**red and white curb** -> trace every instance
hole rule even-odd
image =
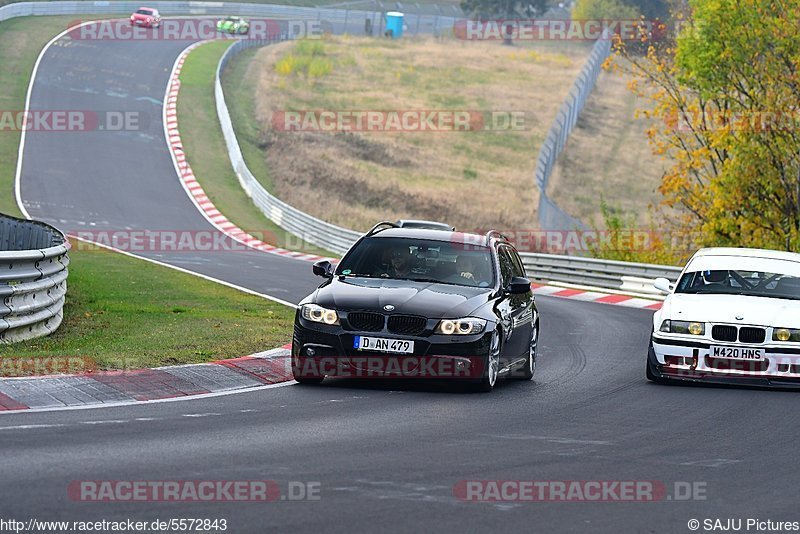
[[[291,345],[253,355],[201,364],[193,364],[134,370],[89,372],[81,374],[14,378],[0,378],[0,414],[22,410],[41,411],[120,406],[224,395],[249,390],[286,385],[293,380],[291,369]],[[537,296],[547,296],[651,310],[658,310],[663,303],[655,300],[620,293],[605,293],[588,289],[551,285],[531,284]]]
[[[196,179],[183,148],[178,126],[177,111],[177,105],[180,89],[180,73],[187,56],[195,48],[209,41],[203,41],[193,44],[186,48],[179,56],[174,65],[167,88],[163,109],[163,119],[166,139],[169,146],[177,173],[185,190],[198,209],[212,225],[232,239],[253,249],[295,259],[312,262],[327,259],[333,262],[338,260],[301,252],[288,250],[266,243],[243,230],[226,218],[215,206]]]
[[[185,190],[197,207],[211,223],[222,232],[236,241],[254,249],[296,259],[315,262],[324,259],[338,263],[337,259],[287,250],[265,243],[249,234],[227,219],[214,205],[196,179],[182,146],[177,117],[177,106],[180,90],[180,74],[188,54],[195,48],[207,42],[203,41],[191,45],[180,54],[173,68],[166,94],[164,108],[164,124],[166,137],[170,148],[177,173]],[[656,310],[661,307],[661,302],[655,299],[649,299],[620,294],[548,285],[532,284],[535,294],[593,302]]]
[[[32,411],[47,411],[85,408],[108,407],[219,396],[239,392],[288,385],[293,379],[291,368],[290,344],[279,348],[253,355],[201,364],[193,364],[133,370],[88,372],[83,374],[11,378],[0,378],[0,414],[23,410]]]
[[[571,299],[586,302],[594,302],[642,309],[657,310],[661,308],[662,302],[654,298],[646,298],[634,296],[620,292],[600,292],[603,290],[596,290],[579,287],[569,287],[554,285],[546,285],[533,283],[532,287],[535,295],[548,296]]]

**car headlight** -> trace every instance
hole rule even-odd
[[[796,329],[780,328],[774,328],[772,338],[774,341],[789,342],[800,342],[800,330]]]
[[[439,322],[434,333],[448,335],[467,335],[479,333],[483,331],[486,325],[486,321],[482,319],[469,317],[458,319],[444,319]]]
[[[301,316],[305,319],[314,322],[332,325],[339,325],[339,318],[337,312],[334,310],[324,308],[315,304],[307,304],[302,306],[301,311]]]
[[[697,336],[704,335],[705,331],[705,324],[700,322],[665,320],[658,331],[666,333],[684,334],[697,335]]]

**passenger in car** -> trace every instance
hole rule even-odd
[[[463,254],[456,257],[455,268],[455,274],[448,277],[448,281],[452,283],[467,285],[483,286],[487,285],[490,278],[487,267],[477,260],[474,255],[468,254]]]

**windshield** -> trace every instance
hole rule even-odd
[[[744,295],[787,299],[800,300],[800,278],[784,274],[767,272],[735,270],[704,270],[685,273],[681,278],[676,289],[676,293],[698,294],[703,293]]]
[[[138,14],[151,16],[155,13],[153,11],[144,9],[140,9],[135,12]]]
[[[463,244],[444,241],[424,240],[401,238],[386,238],[370,237],[363,240],[342,259],[336,271],[337,275],[352,277],[361,277],[412,280],[477,287],[494,287],[495,276],[490,248],[470,245],[467,250]]]

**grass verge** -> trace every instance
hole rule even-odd
[[[379,220],[410,218],[443,220],[465,230],[495,227],[509,230],[535,227],[537,195],[533,179],[535,158],[545,133],[586,58],[588,47],[577,44],[554,47],[549,43],[521,43],[510,48],[494,42],[471,42],[423,37],[393,40],[331,35],[315,46],[303,41],[272,46],[238,56],[222,78],[247,165],[272,193],[302,210],[347,228],[366,229]],[[441,132],[421,131],[281,131],[273,126],[273,118],[291,110],[384,111],[428,110],[478,113],[489,123],[491,114],[523,113],[522,127]]]
[[[231,43],[227,41],[219,41],[202,45],[191,52],[185,62],[180,75],[181,83],[178,104],[178,123],[185,152],[196,178],[218,210],[236,225],[271,244],[288,249],[326,256],[335,256],[335,254],[304,242],[281,228],[265,217],[244,192],[231,166],[215,107],[214,82],[216,68],[221,56]],[[239,139],[243,150],[252,151],[252,145]],[[226,96],[229,103],[236,95]]]
[[[127,369],[175,364],[196,363],[245,355],[283,345],[289,341],[294,311],[282,305],[177,271],[105,250],[79,244],[71,253],[69,284],[64,323],[52,336],[0,347],[0,357],[33,357],[66,356],[89,357],[103,369]]]
[[[0,358],[89,357],[102,369],[120,369],[200,362],[240,356],[282,345],[290,339],[294,311],[285,306],[180,272],[122,255],[81,245],[70,252],[71,263],[64,322],[56,333],[47,337],[0,347]],[[33,17],[13,19],[0,23],[0,83],[4,89],[0,95],[0,109],[22,111],[33,64],[42,47],[76,16],[64,17]],[[20,214],[15,202],[13,185],[19,139],[19,132],[0,131],[0,212]]]
[[[602,72],[592,93],[554,169],[548,192],[560,207],[590,226],[602,228],[606,225],[600,205],[602,199],[614,210],[631,219],[640,228],[646,229],[652,216],[650,206],[659,204],[662,195],[657,192],[666,163],[653,153],[645,131],[654,125],[643,117],[635,118],[636,110],[645,106],[627,87],[628,79],[617,73]]]

